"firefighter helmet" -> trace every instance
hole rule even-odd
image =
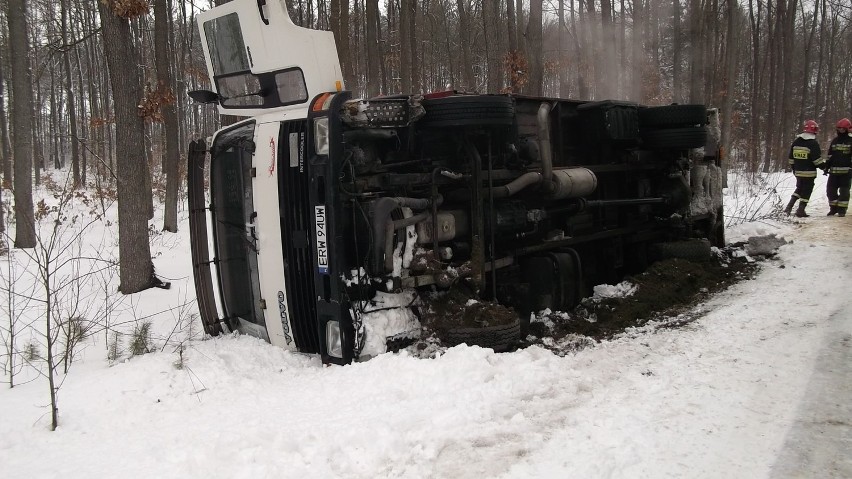
[[[803,130],[804,132],[809,133],[815,134],[819,131],[819,127],[815,120],[806,120],[804,123]]]
[[[837,122],[836,128],[840,129],[844,129],[848,130],[852,129],[852,121],[851,121],[847,118],[843,118]]]

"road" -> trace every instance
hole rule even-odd
[[[798,406],[796,417],[785,438],[783,448],[771,471],[771,477],[780,479],[793,478],[852,478],[852,308],[846,307],[838,310],[826,320],[826,332],[807,385],[807,394]],[[804,220],[798,235],[801,240],[836,247],[838,252],[837,260],[842,261],[846,269],[852,268],[852,250],[849,246],[852,235],[852,219],[815,217]],[[840,294],[849,296],[846,306],[852,306],[852,285],[824,285],[815,278],[815,294]]]

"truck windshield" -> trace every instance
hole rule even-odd
[[[255,126],[252,122],[221,133],[216,138],[211,149],[211,190],[214,243],[216,253],[221,305],[227,317],[254,332],[249,324],[265,326],[262,313],[257,306],[260,300],[260,292],[257,275],[257,250],[253,224],[254,213],[251,169],[254,148],[253,137]]]

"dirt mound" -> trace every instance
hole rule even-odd
[[[447,292],[433,293],[428,302],[429,308],[421,312],[421,320],[424,326],[429,330],[437,332],[441,335],[448,331],[458,328],[482,328],[510,324],[518,320],[518,315],[512,309],[496,303],[473,299],[472,295],[466,294],[457,288]]]
[[[670,259],[657,262],[642,274],[625,279],[636,289],[632,295],[620,297],[592,297],[584,299],[578,307],[568,312],[541,312],[532,321],[529,335],[524,342],[528,345],[539,344],[561,353],[588,344],[590,339],[596,341],[610,338],[632,327],[641,326],[652,320],[677,316],[716,293],[741,280],[751,278],[757,270],[757,264],[749,260],[747,256],[736,253],[736,249],[719,250],[710,262],[695,263],[681,259]],[[682,318],[666,324],[674,326],[689,322]]]
[[[684,313],[714,294],[739,281],[753,277],[759,265],[745,253],[741,246],[715,250],[710,261],[694,262],[683,259],[667,259],[652,264],[644,273],[625,279],[625,287],[613,289],[622,292],[614,297],[599,295],[586,298],[573,311],[555,312],[546,310],[537,314],[531,321],[528,335],[516,347],[539,345],[561,355],[579,350],[624,332],[630,328],[646,325],[650,321],[660,321],[660,327],[678,327],[697,318]],[[433,357],[449,345],[447,332],[462,328],[495,328],[517,321],[517,313],[501,305],[472,299],[469,295],[457,289],[449,292],[435,293],[429,300],[430,308],[419,312],[425,333],[419,341],[407,348],[410,353],[419,357]]]

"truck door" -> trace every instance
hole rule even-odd
[[[212,88],[219,96],[219,111],[223,114],[253,116],[279,110],[305,109],[308,101],[318,94],[329,91],[339,91],[343,89],[342,75],[332,33],[298,27],[290,19],[283,0],[235,0],[197,15],[197,20],[202,38],[202,44]]]

